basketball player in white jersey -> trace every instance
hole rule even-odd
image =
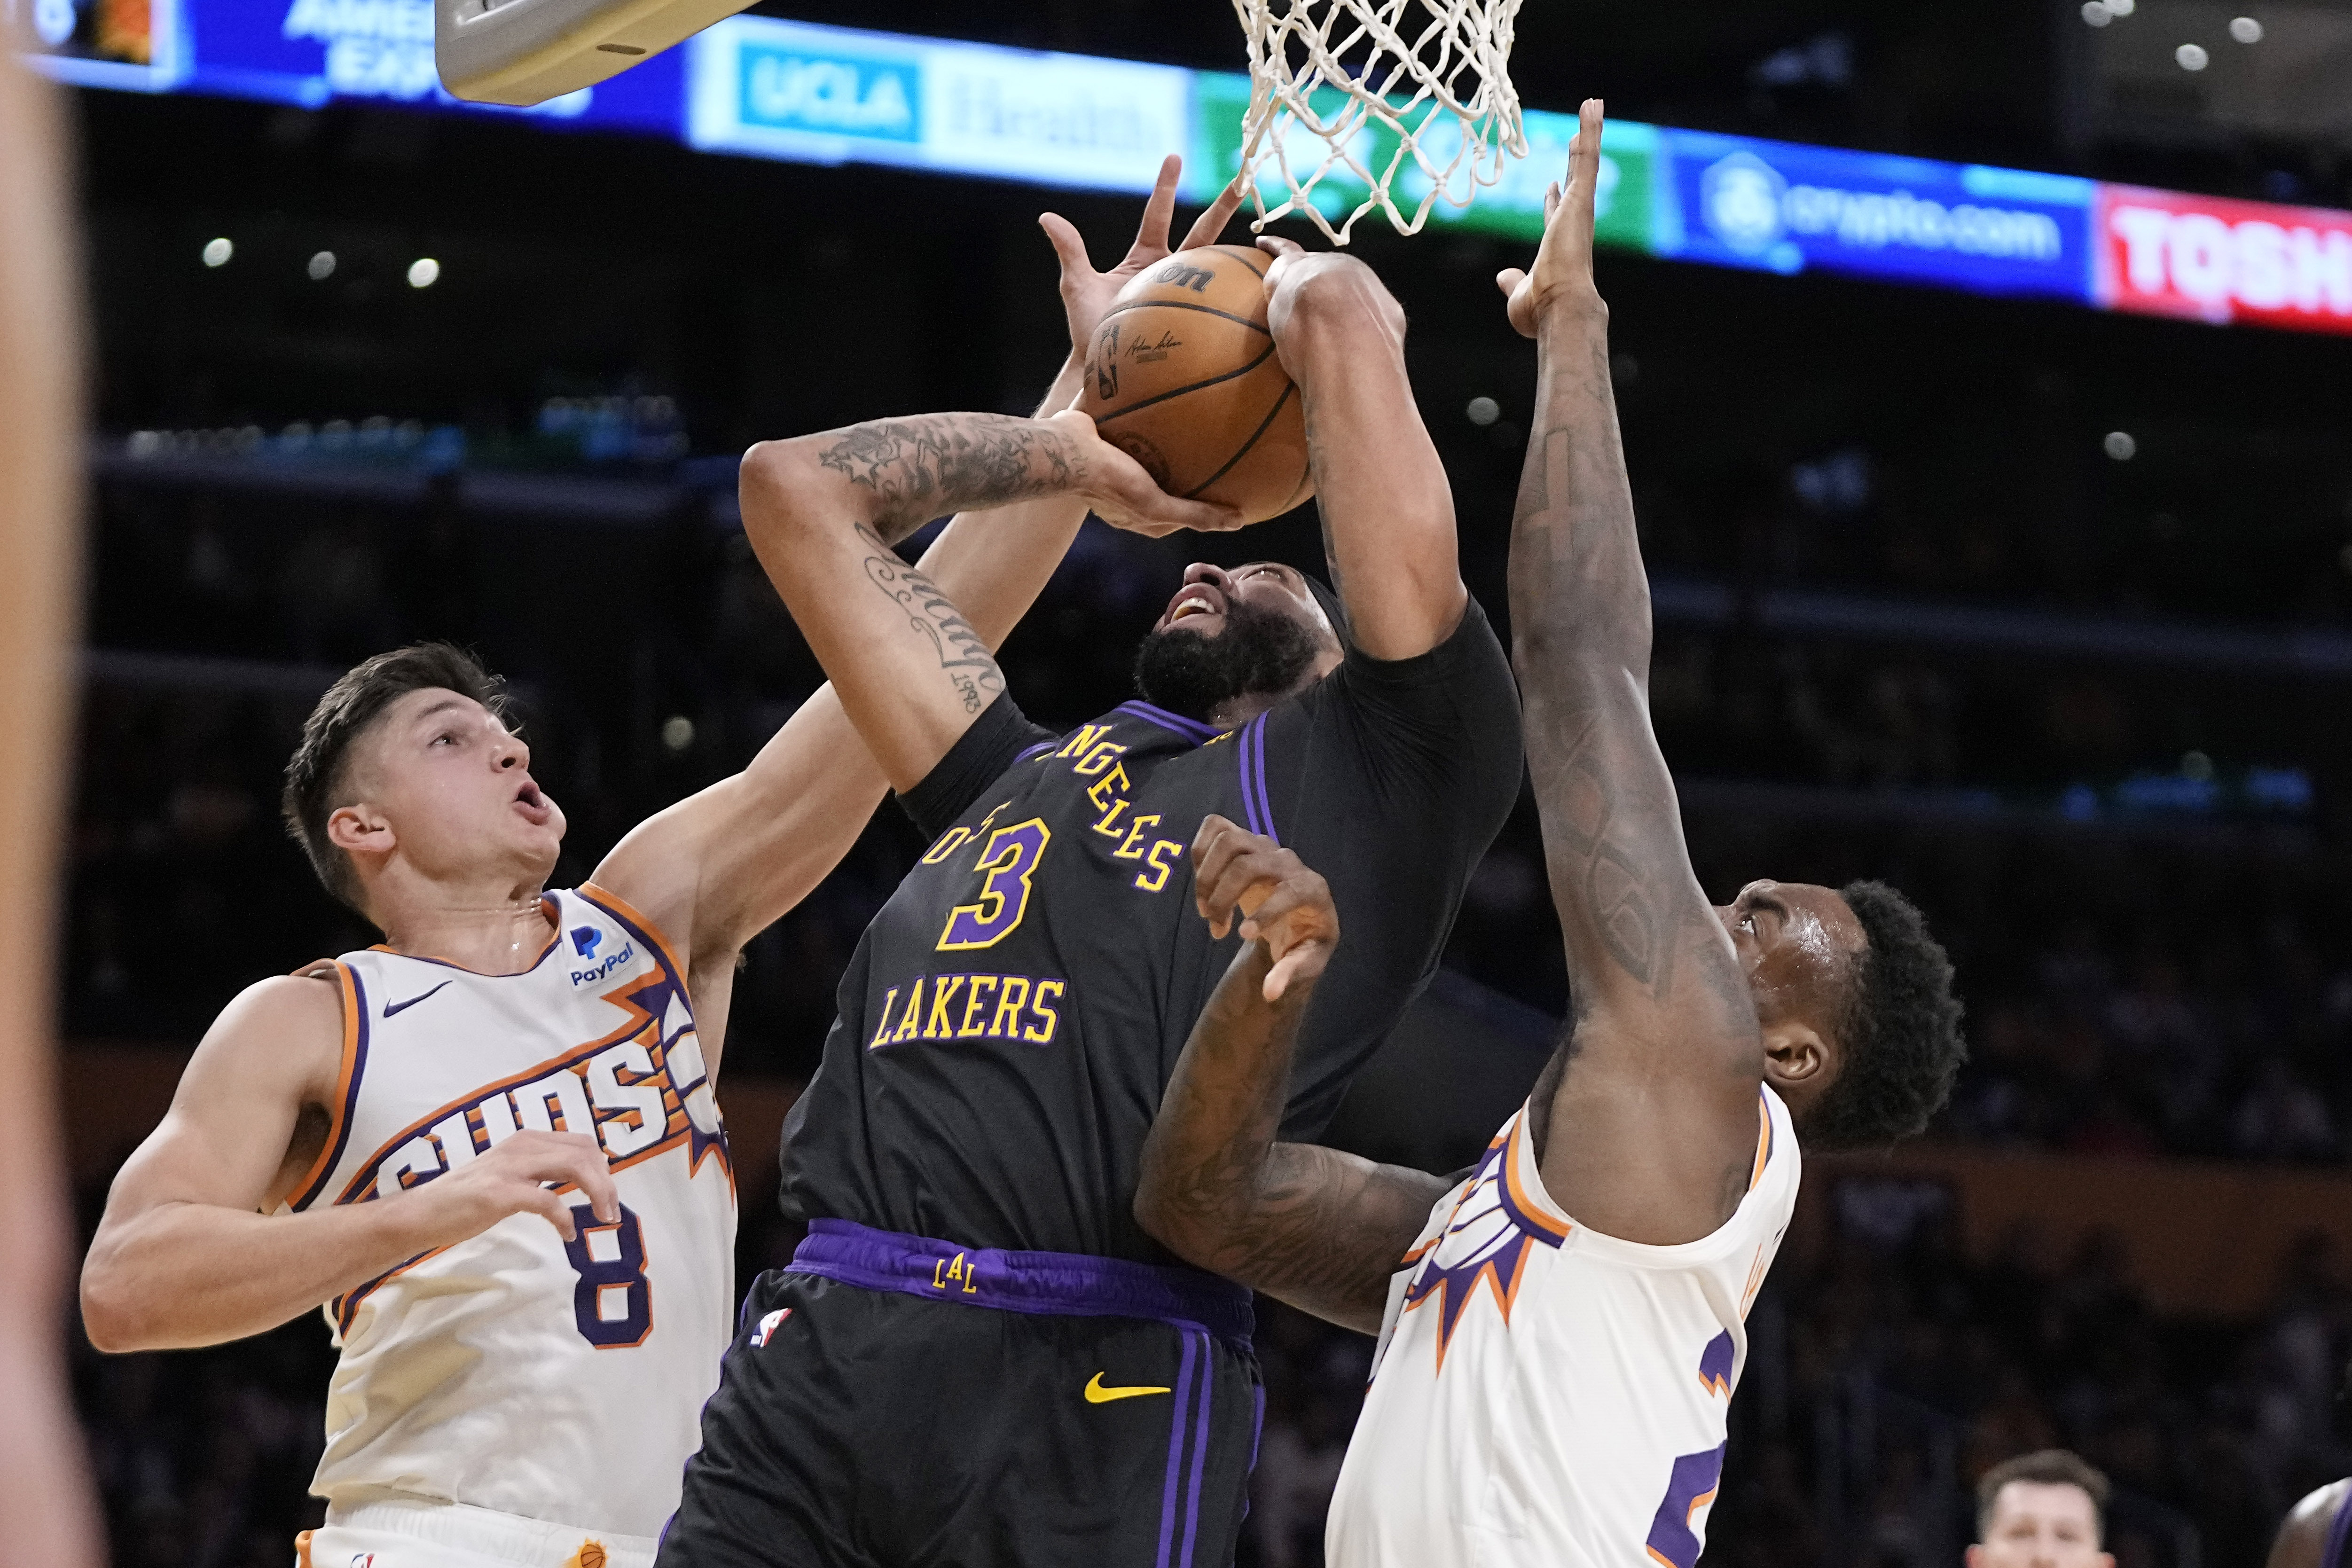
[[[120,1173],[83,1273],[84,1319],[93,1342],[110,1352],[206,1345],[265,1331],[323,1302],[341,1353],[329,1393],[326,1447],[313,1489],[328,1500],[326,1525],[297,1546],[302,1568],[646,1568],[733,1331],[734,1184],[713,1091],[738,954],[833,868],[880,802],[886,781],[828,686],[803,706],[745,770],[639,825],[577,889],[547,889],[566,822],[530,773],[530,748],[506,724],[501,683],[459,649],[427,644],[372,658],[338,680],[310,718],[286,779],[287,822],[327,887],[384,931],[384,944],[249,987],[226,1009],[194,1055],[166,1120]],[[1002,680],[988,657],[1042,586],[1088,510],[1142,520],[1170,502],[1130,461],[1106,450],[1103,484],[1008,506],[990,473],[941,458],[949,506],[998,507],[981,531],[954,522],[923,559],[941,598],[908,611],[928,617],[942,662],[970,665],[978,706]],[[1096,275],[1067,224],[1050,219],[1074,342],[1082,345],[1126,279],[1165,256],[1178,165],[1171,158],[1126,262]],[[1202,216],[1186,246],[1212,241],[1239,199],[1231,192]],[[1047,400],[1062,407],[1076,390],[1076,354]]]
[[[1145,1227],[1188,1260],[1381,1339],[1375,1374],[1331,1504],[1326,1555],[1337,1568],[1695,1568],[1723,1464],[1728,1402],[1747,1360],[1744,1320],[1790,1220],[1799,1184],[1798,1136],[1822,1147],[1885,1143],[1919,1130],[1946,1096],[1962,1053],[1949,965],[1910,905],[1880,883],[1831,889],[1756,881],[1728,907],[1711,908],[1686,858],[1673,784],[1648,722],[1650,608],[1609,384],[1606,315],[1590,268],[1601,106],[1586,103],[1564,199],[1557,192],[1533,271],[1503,275],[1512,323],[1538,341],[1540,386],[1511,549],[1512,618],[1529,756],[1575,1001],[1559,1048],[1475,1167],[1453,1182],[1276,1138],[1297,1023],[1339,931],[1323,880],[1271,841],[1213,817],[1194,843],[1198,908],[1219,932],[1241,911],[1245,943],[1183,1049],[1145,1152],[1136,1212]]]

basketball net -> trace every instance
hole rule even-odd
[[[1257,212],[1255,229],[1290,213],[1304,213],[1335,245],[1346,245],[1354,221],[1378,207],[1402,235],[1418,232],[1440,196],[1455,207],[1468,206],[1477,186],[1499,181],[1505,158],[1527,153],[1517,97],[1507,72],[1518,0],[1233,0],[1247,37],[1252,91],[1244,120],[1241,173]],[[1324,208],[1345,205],[1341,186],[1366,186],[1370,192],[1335,227]],[[1264,188],[1276,174],[1289,195],[1269,210]],[[1408,219],[1392,195],[1399,183],[1413,210]]]

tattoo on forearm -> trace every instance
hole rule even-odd
[[[958,689],[966,713],[978,714],[1005,689],[1002,672],[979,634],[966,622],[950,600],[919,570],[904,563],[873,529],[861,523],[856,530],[870,550],[863,564],[867,579],[906,614],[910,628],[929,640],[941,667]]]
[[[1597,714],[1588,714],[1582,731],[1568,745],[1545,817],[1558,840],[1554,852],[1564,851],[1577,868],[1588,918],[1610,958],[1630,978],[1654,994],[1664,994],[1671,983],[1674,953],[1671,923],[1652,876],[1677,868],[1656,865],[1656,846],[1636,843],[1618,820],[1620,786],[1607,758]]]
[[[1696,892],[1666,768],[1647,720],[1645,679],[1651,644],[1650,601],[1613,410],[1605,340],[1597,338],[1547,363],[1546,382],[1517,504],[1510,564],[1513,614],[1522,648],[1518,672],[1526,697],[1527,737],[1555,888],[1572,943],[1661,1001],[1677,982],[1676,950],[1714,934],[1698,927],[1714,917]],[[1695,978],[1712,991],[1739,979],[1728,965],[1702,963]]]
[[[870,422],[843,430],[818,453],[821,464],[877,494],[885,504],[875,531],[893,544],[930,519],[958,510],[985,509],[1034,496],[1069,490],[1080,477],[1070,444],[1060,433],[1032,421],[994,415],[954,414]]]
[[[1255,994],[1263,972],[1236,963],[1204,1010],[1160,1107],[1144,1157],[1151,1205],[1163,1225],[1161,1235],[1199,1265],[1368,1333],[1379,1327],[1389,1278],[1443,1186],[1423,1173],[1374,1165],[1328,1149],[1275,1142],[1296,1032],[1307,998],[1299,987],[1270,1009]]]

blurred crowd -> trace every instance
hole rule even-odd
[[[2301,758],[2315,704],[2284,684],[2192,680],[2158,669],[1958,659],[1864,643],[1666,627],[1652,682],[1659,731],[1681,779],[1701,879],[1719,900],[1756,875],[1830,881],[1881,875],[1920,899],[1961,965],[1975,1058],[1940,1134],[1973,1142],[2095,1152],[2331,1161],[2351,1133],[2352,956],[2330,897],[2326,776],[2273,765]],[[516,677],[537,770],[571,816],[569,881],[641,816],[740,764],[819,680],[818,670],[743,542],[703,492],[625,526],[466,515],[452,484],[436,480],[415,503],[344,506],[322,527],[316,500],[115,487],[101,504],[74,834],[65,992],[69,1032],[83,1038],[191,1039],[238,984],[373,939],[319,890],[277,823],[278,771],[318,689],[364,653],[428,634],[468,640]],[[1003,657],[1015,696],[1047,722],[1076,722],[1128,695],[1129,652],[1185,559],[1183,541],[1145,542],[1091,526]],[[902,815],[887,805],[838,874],[754,945],[737,1003],[736,1070],[803,1075],[830,1021],[835,977],[917,848]],[[1477,980],[1557,1015],[1568,1000],[1532,810],[1524,804],[1473,883],[1451,961]],[[2306,795],[2236,810],[2220,786],[2260,765]],[[2190,792],[2188,811],[2107,809],[2137,780]],[[1246,542],[1311,558],[1312,536],[1293,521]],[[1498,612],[1502,597],[1474,559],[1473,581]],[[2069,820],[2076,794],[2098,819]]]

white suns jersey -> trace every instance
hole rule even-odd
[[[618,1225],[598,1226],[584,1199],[572,1194],[579,1238],[570,1244],[538,1213],[513,1214],[471,1239],[416,1258],[326,1305],[341,1355],[329,1389],[325,1449],[312,1489],[334,1506],[397,1492],[628,1536],[656,1536],[678,1501],[683,1464],[698,1444],[698,1418],[732,1333],[735,1193],[721,1124],[695,1030],[684,973],[659,932],[616,898],[594,888],[547,893],[557,935],[533,968],[491,976],[377,948],[337,960],[346,1026],[341,1081],[325,1152],[289,1200],[291,1208],[386,1200],[461,1167],[520,1128],[593,1133],[609,1159],[622,1209]]]
[[[1627,1243],[1579,1226],[1543,1191],[1523,1109],[1504,1124],[1472,1176],[1444,1196],[1394,1283],[1371,1384],[1328,1515],[1327,1560],[1337,1568],[1695,1568],[1723,1464],[1729,1398],[1747,1360],[1744,1320],[1794,1211],[1801,1164],[1786,1107],[1764,1089],[1752,1183],[1733,1217],[1707,1238],[1670,1247]]]

